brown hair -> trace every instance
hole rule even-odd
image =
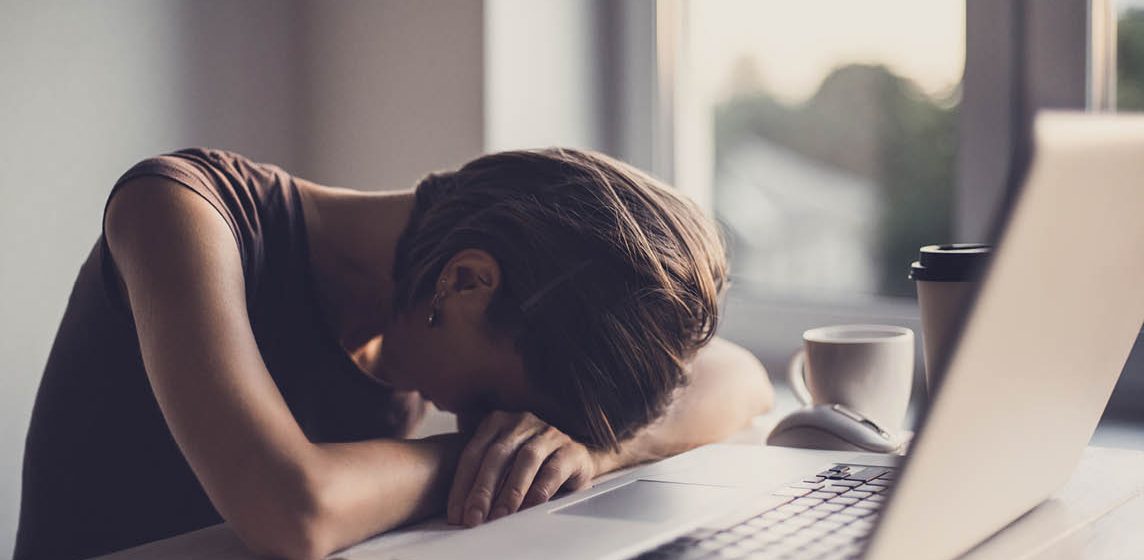
[[[429,175],[418,185],[411,220],[398,242],[394,269],[396,310],[403,311],[428,298],[446,261],[466,247],[487,250],[499,263],[502,281],[487,310],[489,324],[512,337],[533,387],[564,410],[544,419],[592,448],[613,448],[663,413],[674,391],[686,383],[685,366],[695,352],[713,336],[718,316],[718,302],[727,274],[723,243],[715,228],[694,203],[635,168],[599,153],[569,149],[547,149],[496,153],[473,160],[457,171]]]

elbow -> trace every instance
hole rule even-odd
[[[751,352],[741,347],[733,346],[728,350],[729,357],[726,367],[728,371],[732,371],[736,381],[728,384],[734,387],[734,393],[740,397],[742,415],[746,417],[745,421],[749,422],[751,418],[771,411],[774,406],[775,393],[767,370],[760,360]]]
[[[265,506],[257,513],[251,512],[246,519],[237,518],[229,520],[238,536],[252,553],[260,557],[293,560],[310,560],[324,558],[339,548],[337,538],[333,531],[334,523],[319,486],[315,484],[299,484],[294,486],[294,490],[265,501]]]
[[[756,390],[752,392],[755,396],[754,401],[753,417],[773,411],[774,405],[775,392],[767,371],[763,365],[756,358],[757,370],[755,377],[755,382]]]
[[[296,524],[297,529],[293,531],[277,533],[239,533],[240,538],[251,552],[259,557],[289,560],[314,560],[324,558],[334,551],[319,525],[310,521],[301,521]]]

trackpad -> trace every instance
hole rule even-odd
[[[558,509],[551,513],[646,522],[663,522],[685,513],[692,513],[701,508],[705,508],[720,500],[732,500],[736,494],[736,488],[644,480],[637,480],[633,482]]]

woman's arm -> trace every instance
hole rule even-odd
[[[773,402],[773,390],[763,365],[750,352],[717,337],[700,350],[689,371],[690,384],[681,391],[663,418],[621,446],[618,452],[592,452],[530,413],[492,413],[479,423],[461,457],[449,496],[447,515],[451,523],[472,526],[547,501],[561,489],[576,490],[588,485],[596,476],[622,467],[679,453],[700,445],[722,440],[747,424],[751,418],[770,409]]]
[[[247,317],[242,266],[235,239],[222,217],[200,196],[166,179],[145,176],[122,186],[108,207],[106,235],[129,298],[147,375],[170,430],[214,506],[255,552],[289,558],[319,557],[430,512],[442,503],[462,442],[456,435],[419,441],[378,441],[325,445],[313,445],[298,426],[262,360]]]

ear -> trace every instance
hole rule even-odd
[[[501,272],[498,261],[489,253],[479,249],[465,249],[455,254],[446,264],[437,280],[437,286],[444,288],[442,292],[442,305],[460,310],[463,314],[481,318],[501,281]]]

